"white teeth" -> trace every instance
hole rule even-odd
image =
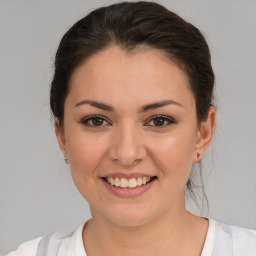
[[[118,187],[120,186],[120,182],[119,178],[115,178],[114,181],[114,185]]]
[[[133,179],[129,179],[129,182],[128,187],[133,188],[135,188],[137,186],[137,182],[135,178],[131,178]]]
[[[116,184],[115,183],[113,178],[111,177],[109,178],[110,182],[108,182],[112,185]]]
[[[143,185],[147,184],[151,179],[151,177],[141,177],[128,179],[124,178],[113,177],[109,177],[106,179],[108,183],[114,186],[124,188],[134,188]]]
[[[137,179],[137,186],[141,186],[142,184],[142,178],[140,177],[138,178]]]
[[[128,187],[128,185],[129,181],[127,179],[123,178],[121,178],[120,183],[120,187],[124,188]]]

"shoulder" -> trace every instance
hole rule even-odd
[[[38,245],[41,239],[41,237],[22,243],[15,251],[13,251],[6,255],[7,256],[36,256],[37,250]]]
[[[82,256],[86,256],[83,244],[82,235],[82,231],[84,226],[87,222],[81,224],[76,230],[70,233],[66,234],[66,232],[53,232],[45,235],[45,236],[37,238],[21,244],[16,250],[11,252],[4,256],[31,256],[44,255],[45,252],[50,255],[56,255],[58,251],[58,255],[66,255],[66,254],[74,256],[77,255]]]
[[[256,231],[254,230],[236,226],[224,224],[225,223],[216,222],[215,225],[215,247],[224,248],[224,247],[229,250],[233,252],[233,255],[239,255],[255,256],[256,254]]]
[[[217,222],[216,220],[216,234],[226,233],[231,235],[233,239],[233,240],[240,241],[246,240],[247,242],[251,241],[255,243],[256,241],[256,230],[244,228],[242,227],[230,225],[223,223]]]

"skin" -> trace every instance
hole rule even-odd
[[[203,247],[208,227],[208,220],[194,215],[185,209],[185,186],[190,174],[192,165],[200,160],[198,154],[202,155],[210,144],[215,127],[215,109],[211,106],[207,121],[198,124],[196,116],[196,107],[195,100],[188,81],[187,75],[174,63],[157,50],[142,48],[136,50],[131,53],[126,52],[116,45],[112,45],[83,62],[73,73],[70,83],[71,88],[64,105],[64,127],[60,129],[57,118],[55,124],[56,134],[60,147],[64,155],[68,160],[74,182],[83,197],[89,202],[93,219],[88,222],[83,231],[83,239],[87,255],[156,255],[160,256],[173,255],[177,256],[188,255],[193,256],[200,255]],[[126,173],[140,173],[158,177],[148,191],[136,197],[121,198],[108,191],[105,187],[101,178],[111,173],[117,172]],[[171,104],[141,113],[137,112],[141,106],[164,100],[173,100],[179,104]],[[114,111],[103,110],[87,104],[74,105],[85,100],[92,100],[113,106]],[[99,115],[103,117],[99,126],[93,126],[92,119],[87,125],[83,122],[89,115]],[[175,121],[170,123],[166,121],[160,124],[154,119],[156,115],[163,115]]]

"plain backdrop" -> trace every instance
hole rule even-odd
[[[15,248],[23,242],[56,230],[71,231],[90,217],[89,207],[73,184],[68,167],[65,163],[56,141],[50,116],[49,101],[49,88],[53,70],[53,62],[55,51],[64,32],[76,21],[97,7],[115,2],[116,1],[93,0],[0,0],[0,169],[0,252],[5,253]],[[204,34],[211,48],[213,66],[216,76],[217,128],[213,144],[203,161],[203,171],[205,175],[205,183],[210,207],[208,216],[224,223],[256,229],[256,70],[256,1],[220,0],[175,0],[165,1],[156,1],[164,5],[198,27]],[[198,215],[198,210],[188,201],[188,207]]]

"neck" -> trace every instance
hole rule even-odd
[[[84,244],[88,255],[113,255],[111,256],[121,255],[125,256],[132,255],[134,256],[139,255],[181,255],[181,249],[184,245],[184,241],[191,239],[192,221],[191,215],[185,208],[185,201],[183,206],[173,207],[174,210],[167,212],[159,218],[159,217],[145,224],[138,226],[120,226],[99,215],[91,208],[93,218],[91,219],[84,230],[83,235]]]

